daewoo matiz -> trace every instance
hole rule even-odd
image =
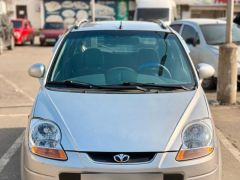
[[[29,74],[34,77],[39,78],[41,86],[31,113],[22,148],[21,163],[22,180],[221,180],[221,160],[220,149],[208,103],[201,85],[202,79],[210,77],[214,74],[214,69],[208,64],[198,64],[195,69],[190,59],[189,51],[183,39],[171,29],[160,23],[144,22],[83,22],[75,26],[60,38],[48,70],[41,64],[35,64],[29,70]]]

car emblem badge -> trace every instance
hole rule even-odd
[[[120,163],[126,163],[130,160],[130,156],[125,154],[119,154],[117,155],[116,155],[113,157],[115,162]]]

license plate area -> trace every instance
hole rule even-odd
[[[56,39],[50,38],[48,38],[47,40],[46,38],[46,42],[52,43],[56,42]]]
[[[139,173],[137,174],[81,174],[81,180],[163,180],[163,175],[158,173],[153,173],[145,174],[147,173],[141,174],[143,173]]]

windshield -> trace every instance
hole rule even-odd
[[[22,21],[14,20],[11,22],[13,23],[13,27],[16,28],[21,28],[22,26]]]
[[[64,29],[64,24],[62,23],[46,23],[44,27],[44,29]]]
[[[138,8],[140,9],[137,9],[137,19],[142,21],[145,20],[154,20],[159,19],[165,21],[169,21],[169,9],[165,8],[144,8],[146,9],[142,8]]]
[[[80,32],[73,32],[68,35],[63,43],[61,48],[58,52],[50,71],[48,78],[48,82],[58,82],[71,81],[91,84],[96,85],[117,85],[125,83],[134,83],[164,85],[185,85],[194,86],[195,82],[193,77],[192,68],[182,46],[177,38],[174,34],[169,34],[161,32],[141,31],[84,31]]]
[[[224,43],[225,43],[226,37],[226,24],[211,24],[207,25],[202,25],[200,26],[207,44],[212,45],[220,45]],[[233,31],[233,41],[238,44],[240,44],[240,30],[235,24],[233,27],[232,33]]]

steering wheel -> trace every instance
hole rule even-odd
[[[106,82],[109,84],[120,84],[124,82],[136,82],[137,80],[137,73],[134,69],[126,67],[116,67],[112,68],[106,72],[105,76],[106,78]]]
[[[146,69],[151,70],[155,70],[156,68],[158,73],[160,68],[161,68],[168,73],[166,74],[170,77],[169,78],[173,79],[172,78],[172,75],[167,67],[161,64],[152,62],[153,63],[146,63],[141,65],[138,69],[139,72],[142,72],[146,70]],[[153,75],[157,75],[156,73],[152,73]]]

